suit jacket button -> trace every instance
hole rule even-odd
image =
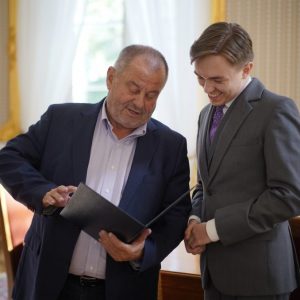
[[[207,195],[210,196],[212,195],[211,189],[210,191],[209,188],[206,192]]]

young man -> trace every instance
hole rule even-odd
[[[0,180],[16,199],[29,207],[35,212],[31,226],[25,238],[25,243],[16,278],[13,294],[13,300],[80,300],[156,299],[160,263],[179,243],[183,238],[191,204],[188,196],[172,209],[150,229],[145,230],[137,239],[130,244],[122,243],[113,233],[101,232],[97,241],[60,216],[59,212],[81,181],[143,223],[150,220],[189,188],[189,168],[185,138],[157,121],[151,118],[157,99],[167,80],[168,66],[161,53],[150,47],[138,45],[131,45],[122,50],[114,66],[109,68],[107,74],[108,96],[98,104],[72,104],[52,105],[37,124],[30,127],[28,132],[13,139],[0,152]]]
[[[191,47],[190,55],[198,81],[208,95],[210,103],[200,112],[197,149],[199,186],[193,197],[193,207],[185,237],[186,250],[192,254],[201,253],[201,274],[206,300],[224,299],[229,300],[254,300],[289,299],[289,294],[297,287],[299,271],[289,229],[288,219],[300,213],[300,124],[298,110],[292,100],[268,91],[258,79],[250,77],[253,64],[252,42],[247,32],[237,24],[222,22],[209,26]]]

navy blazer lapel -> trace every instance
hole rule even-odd
[[[227,113],[230,113],[229,117],[222,130],[218,138],[213,155],[213,159],[211,160],[211,164],[209,170],[209,176],[210,182],[217,171],[218,167],[221,162],[223,157],[231,143],[232,140],[242,124],[252,110],[252,106],[248,103],[252,100],[256,100],[260,98],[262,94],[264,87],[255,77],[252,81],[235,101],[229,109]]]
[[[89,162],[91,148],[95,126],[96,124],[99,112],[104,102],[102,101],[96,105],[91,106],[88,110],[80,113],[80,119],[74,119],[73,133],[73,137],[74,141],[73,145],[78,145],[73,148],[73,164],[74,168],[73,172],[75,183],[77,185],[81,182],[85,182],[86,180],[87,170]]]
[[[123,192],[119,206],[125,210],[130,202],[135,192],[143,180],[144,176],[149,173],[148,166],[154,154],[155,150],[157,146],[157,143],[155,143],[155,133],[156,125],[149,120],[147,127],[147,131],[145,135],[138,138],[135,152],[131,168],[126,185]]]

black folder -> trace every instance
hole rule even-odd
[[[132,242],[141,233],[143,229],[148,228],[181,200],[188,195],[193,188],[183,194],[171,204],[150,221],[146,224],[143,224],[112,203],[107,200],[99,194],[83,183],[80,183],[76,191],[72,196],[60,214],[62,216],[79,227],[79,228],[87,233],[97,240],[99,239],[99,231],[103,230],[114,233],[118,238],[127,243]]]

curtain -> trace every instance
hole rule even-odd
[[[21,107],[21,127],[23,131],[27,130],[28,126],[37,121],[50,103],[68,102],[71,88],[72,72],[72,64],[76,47],[80,26],[74,26],[76,22],[80,25],[80,20],[84,11],[85,0],[19,0],[17,46],[18,44],[17,53],[19,76]]]
[[[197,121],[200,109],[208,102],[207,98],[201,90],[198,84],[191,65],[189,57],[189,51],[190,47],[194,41],[209,24],[210,20],[210,0],[150,0],[125,0],[125,45],[134,44],[144,44],[152,46],[163,53],[169,65],[170,71],[168,81],[158,100],[156,109],[153,116],[182,134],[187,138],[189,155],[191,159],[195,158]]]
[[[225,21],[226,15],[226,0],[212,0],[212,23],[218,22]]]
[[[6,141],[20,132],[20,121],[19,112],[20,108],[19,101],[18,78],[16,59],[16,30],[17,18],[16,14],[17,10],[17,0],[9,0],[1,2],[1,7],[3,10],[1,16],[4,19],[0,20],[8,23],[6,24],[0,23],[4,26],[4,30],[8,30],[5,36],[6,41],[1,41],[4,42],[0,46],[7,49],[7,56],[1,60],[1,65],[2,69],[1,72],[7,72],[7,74],[3,75],[4,78],[1,77],[1,83],[0,88],[2,88],[0,99],[6,102],[0,104],[0,109],[7,111],[6,115],[2,110],[1,112],[6,117],[4,124],[0,123],[0,141]],[[8,12],[8,20],[4,17],[7,10]],[[0,148],[3,146],[0,142]]]

